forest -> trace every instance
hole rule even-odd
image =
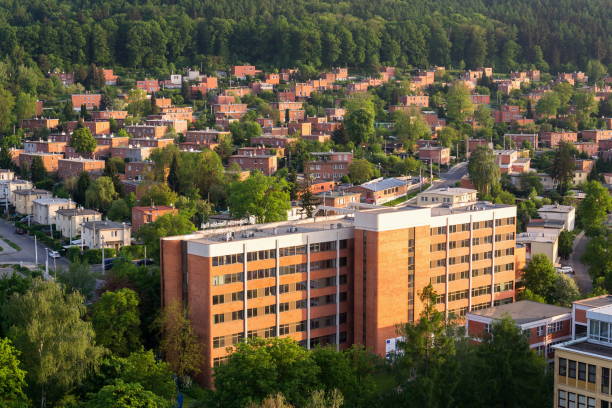
[[[491,65],[498,73],[531,66],[552,72],[584,69],[589,60],[599,60],[608,66],[612,61],[612,10],[607,0],[409,0],[382,0],[374,2],[365,0],[156,0],[143,2],[130,0],[33,0],[17,1],[1,0],[0,8],[0,55],[28,65],[35,61],[44,72],[55,69],[66,70],[89,64],[118,68],[143,69],[149,73],[164,74],[185,66],[200,66],[210,71],[226,68],[228,64],[251,63],[269,69],[307,65],[317,69],[334,66],[345,66],[372,73],[382,64],[406,67],[449,66],[462,69]]]

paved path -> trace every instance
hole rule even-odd
[[[574,278],[583,295],[585,295],[591,292],[593,288],[592,284],[592,280],[588,272],[588,267],[582,263],[580,259],[585,251],[588,240],[583,231],[576,236],[574,241],[572,254],[567,262],[573,269],[575,273]]]
[[[21,251],[14,251],[10,253],[0,252],[0,264],[19,263],[35,263],[36,259],[36,255],[34,241],[34,237],[26,234],[20,235],[15,233],[15,228],[13,224],[3,219],[0,219],[0,236],[5,237],[20,247]],[[46,246],[39,242],[37,243],[38,263],[43,267],[45,262]],[[67,268],[69,262],[64,258],[58,258],[55,263],[58,268]],[[54,266],[53,259],[49,258],[49,269],[52,270]]]

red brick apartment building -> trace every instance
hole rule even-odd
[[[63,158],[63,154],[51,153],[32,153],[22,152],[19,156],[19,167],[22,169],[27,168],[28,170],[31,166],[32,160],[36,157],[40,157],[42,161],[44,167],[46,171],[51,173],[57,172],[58,168],[58,161]]]
[[[484,146],[488,147],[492,149],[493,145],[489,140],[485,139],[469,139],[466,141],[467,147],[467,152],[468,158],[479,146]]]
[[[160,89],[159,85],[159,81],[154,79],[144,79],[146,80],[137,81],[136,86],[139,89],[144,90],[148,93],[158,92]]]
[[[81,111],[81,106],[85,106],[86,110],[95,110],[99,109],[101,104],[102,98],[102,94],[72,94],[71,97],[72,106],[75,111]]]
[[[91,113],[91,116],[94,121],[103,120],[108,120],[112,119],[122,121],[127,117],[128,113],[127,111],[111,111],[107,110],[105,111],[95,111]]]
[[[249,65],[238,65],[232,67],[231,75],[237,78],[244,79],[248,76],[255,76],[261,72],[260,70],[257,70],[255,66]]]
[[[53,129],[59,125],[59,119],[43,118],[32,118],[28,119],[22,119],[20,122],[20,127],[24,129],[30,130],[30,131],[38,129]]]
[[[78,157],[80,158],[73,158],[59,159],[58,164],[58,177],[63,180],[72,177],[78,177],[83,172],[87,172],[92,176],[101,175],[105,167],[105,161],[101,160],[87,159]]]
[[[163,138],[167,131],[168,127],[164,125],[160,126],[152,125],[132,125],[125,127],[126,131],[135,138]]]
[[[481,310],[474,310],[466,315],[466,330],[468,335],[475,339],[481,339],[491,332],[492,325],[506,316],[512,318],[520,329],[527,335],[530,347],[547,358],[553,358],[553,345],[570,340],[572,336],[572,309],[527,300],[523,300],[514,303],[504,304]]]
[[[401,97],[400,101],[401,105],[410,106],[426,107],[429,106],[429,96],[425,95],[406,95],[402,97]]]
[[[445,147],[441,146],[425,146],[419,148],[418,155],[420,160],[422,160],[435,163],[435,164],[446,165],[450,164],[450,148]]]
[[[250,153],[248,154],[238,154],[230,156],[228,160],[229,164],[236,163],[244,170],[259,170],[264,174],[269,176],[276,172],[278,168],[278,157],[275,155],[259,155]]]
[[[534,149],[538,147],[538,134],[505,134],[504,137],[509,139],[514,144],[516,148],[522,148],[524,142],[528,142]]]
[[[44,141],[41,140],[37,141],[24,141],[24,151],[27,153],[64,153],[66,148],[67,144],[66,142],[62,142]]]
[[[496,123],[509,123],[514,121],[518,121],[523,118],[522,113],[521,115],[519,106],[511,105],[502,105],[499,109],[494,111],[494,119]]]
[[[153,162],[149,161],[134,161],[126,163],[125,168],[125,175],[128,180],[136,180],[138,181],[143,180],[148,173],[152,172],[155,166]]]
[[[469,311],[514,301],[516,268],[524,261],[525,251],[515,246],[516,207],[476,202],[465,208],[375,208],[356,211],[351,219],[341,216],[251,226],[235,227],[161,239],[161,268],[163,305],[180,302],[187,307],[195,330],[204,343],[204,382],[212,385],[211,369],[226,360],[229,347],[244,339],[254,337],[290,337],[307,348],[331,343],[340,349],[357,343],[382,356],[396,351],[397,325],[416,320],[423,308],[418,295],[431,282],[438,295],[438,308],[446,314],[464,315]]]
[[[612,130],[605,130],[599,129],[597,130],[584,130],[581,132],[582,140],[587,141],[599,142],[601,140],[605,140],[612,139]]]
[[[173,207],[167,206],[156,206],[136,206],[132,208],[131,220],[132,228],[132,232],[136,231],[142,226],[149,223],[154,222],[160,217],[164,215],[171,214],[177,214],[178,210]]]
[[[567,142],[573,143],[577,142],[577,132],[542,132],[540,136],[540,141],[541,147],[547,147],[554,148],[558,146],[562,141]]]
[[[231,137],[231,133],[224,131],[220,131],[213,129],[207,129],[203,130],[193,130],[185,132],[185,144],[191,146],[205,147],[210,149],[214,149],[220,143],[221,139],[227,137]]]
[[[338,180],[349,173],[349,167],[352,162],[353,156],[352,152],[316,152],[311,154],[314,159],[304,164],[304,171],[305,175],[313,179]]]

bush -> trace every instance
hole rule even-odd
[[[89,249],[83,252],[83,259],[87,261],[90,265],[97,264],[102,264],[102,249]],[[105,259],[112,258],[116,256],[116,252],[114,248],[105,248],[104,253]]]
[[[131,245],[129,246],[125,246],[120,248],[118,256],[121,256],[127,259],[131,260],[136,259],[140,259],[144,258],[144,245]]]
[[[81,251],[80,247],[69,247],[66,252],[66,258],[67,258],[72,262],[78,261],[81,256]]]

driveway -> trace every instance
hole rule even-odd
[[[37,252],[34,243],[34,237],[26,234],[20,235],[15,233],[15,228],[13,224],[3,219],[0,219],[0,238],[6,238],[20,247],[20,250],[9,250],[0,252],[0,264],[36,263],[36,251],[38,255],[38,263],[44,267],[47,247],[38,241],[37,246]],[[58,269],[67,267],[69,263],[64,257],[54,260]],[[49,268],[51,272],[54,267],[53,259],[49,258]],[[3,241],[3,248],[9,246]]]
[[[575,273],[574,278],[583,295],[585,295],[591,292],[593,288],[592,280],[588,272],[588,267],[582,263],[580,259],[585,251],[588,240],[583,231],[576,236],[573,245],[573,250],[569,260],[566,263],[572,267]]]

